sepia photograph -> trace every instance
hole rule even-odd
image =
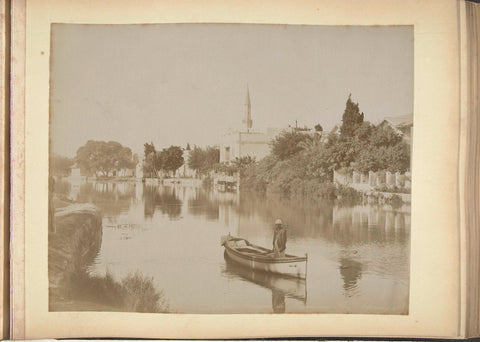
[[[50,312],[94,311],[187,314],[357,314],[408,315],[410,291],[410,248],[414,88],[414,26],[341,26],[249,24],[51,24],[50,47],[48,244],[48,303]]]

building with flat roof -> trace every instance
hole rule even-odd
[[[251,104],[248,86],[245,104],[245,117],[243,121],[245,125],[242,130],[230,132],[224,135],[219,143],[220,153],[220,162],[228,163],[238,158],[249,156],[258,160],[262,159],[270,153],[270,142],[283,130],[275,128],[269,128],[264,132],[252,131],[253,123],[251,112]]]

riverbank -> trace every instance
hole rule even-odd
[[[49,230],[49,237],[48,254],[50,309],[55,311],[57,303],[70,296],[69,287],[73,280],[79,274],[85,273],[87,267],[93,260],[100,248],[102,240],[102,235],[101,214],[97,207],[90,204],[71,204],[61,201],[55,201],[56,205],[61,207],[55,211],[54,220],[54,225]]]
[[[410,203],[410,194],[404,193],[397,193],[381,191],[360,191],[348,186],[332,181],[333,177],[333,172],[326,172],[316,165],[311,164],[306,155],[300,153],[291,158],[284,160],[279,160],[272,156],[268,156],[258,162],[254,161],[244,165],[240,165],[236,170],[240,175],[240,191],[252,191],[267,195],[272,194],[282,195],[288,198],[301,198],[315,201],[322,200],[334,200],[344,204],[356,205],[368,200],[371,203],[376,202],[379,204],[391,204],[396,205],[400,203]]]
[[[54,223],[49,232],[48,258],[49,278],[49,311],[107,311],[140,312],[168,312],[168,304],[164,297],[163,292],[156,289],[152,277],[145,276],[138,271],[130,274],[120,280],[116,280],[108,273],[104,276],[91,276],[86,269],[93,263],[101,248],[103,232],[102,221],[102,215],[98,207],[87,203],[71,203],[55,198],[54,203],[55,208]]]

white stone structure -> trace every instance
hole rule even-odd
[[[220,152],[220,162],[228,163],[238,158],[249,156],[259,160],[270,154],[270,142],[283,130],[274,128],[269,128],[264,132],[252,131],[253,123],[251,112],[251,102],[248,87],[247,92],[245,106],[246,107],[244,121],[243,119],[244,126],[241,130],[229,132],[223,136],[219,144]]]
[[[252,157],[259,161],[270,153],[270,145],[272,141],[281,131],[281,129],[268,128],[266,132],[232,132],[225,135],[219,145],[220,147],[220,162],[224,162],[228,163],[232,161],[236,158],[240,158],[248,156]]]

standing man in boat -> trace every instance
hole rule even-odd
[[[273,256],[276,258],[280,258],[285,257],[285,254],[287,238],[286,230],[283,226],[282,220],[278,218],[275,222],[275,228],[273,240]]]

